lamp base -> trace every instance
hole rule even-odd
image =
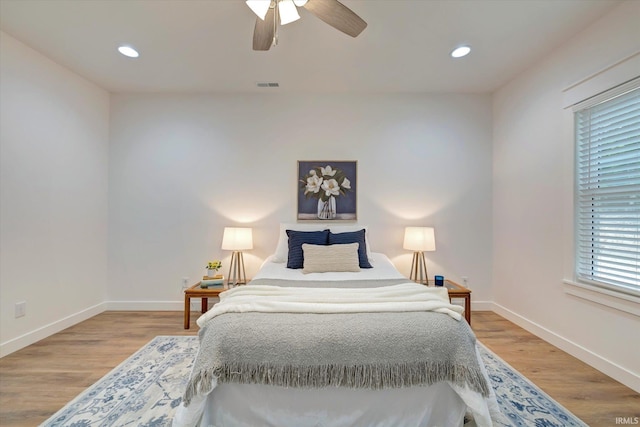
[[[428,285],[428,277],[425,259],[423,251],[416,251],[413,255],[410,278],[412,281],[423,284]]]
[[[228,285],[231,286],[243,285],[247,283],[246,279],[244,263],[243,258],[243,253],[239,251],[233,251],[231,257],[229,272],[227,276],[228,278]]]

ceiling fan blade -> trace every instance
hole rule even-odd
[[[304,7],[317,17],[333,27],[353,37],[357,37],[366,27],[367,23],[351,10],[337,0],[308,0]]]
[[[253,42],[253,50],[260,51],[268,51],[272,45],[274,36],[275,26],[274,27],[275,14],[274,9],[270,8],[267,13],[264,20],[257,18],[254,29]]]

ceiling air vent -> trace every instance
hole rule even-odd
[[[279,87],[279,83],[275,82],[258,82],[257,85],[257,87],[264,88],[277,88]]]

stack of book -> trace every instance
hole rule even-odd
[[[218,275],[211,277],[207,276],[203,276],[203,278],[200,283],[200,287],[203,288],[220,288],[220,289],[224,288],[224,279],[223,275]]]

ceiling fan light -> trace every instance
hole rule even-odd
[[[451,52],[451,56],[454,58],[458,58],[463,57],[470,53],[471,49],[469,46],[460,46],[456,48]]]
[[[296,20],[301,19],[298,13],[295,5],[292,0],[280,0],[278,3],[279,12],[281,25],[285,25]]]
[[[298,7],[302,7],[309,1],[307,0],[293,0],[294,4]]]
[[[271,0],[246,0],[247,5],[260,19],[264,20],[267,13],[271,4]]]

